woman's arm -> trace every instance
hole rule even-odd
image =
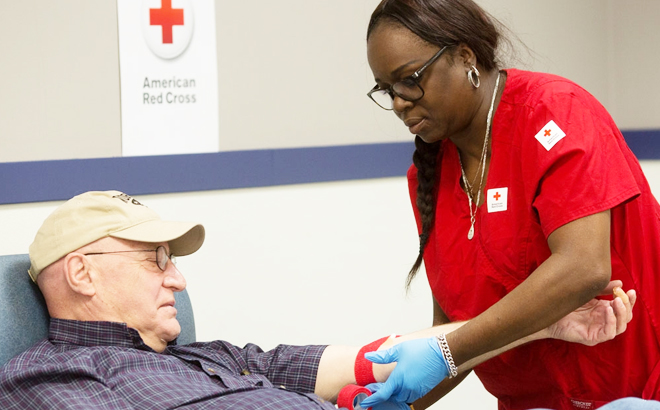
[[[335,401],[338,393],[345,385],[356,383],[354,371],[354,366],[360,347],[348,346],[330,345],[325,350],[320,360],[315,388],[315,393],[326,400]],[[383,350],[398,345],[403,342],[434,337],[442,333],[451,332],[468,322],[453,322],[422,330],[399,337],[389,337],[378,350]],[[390,364],[374,364],[373,371],[375,378],[379,383],[385,381],[397,365],[391,362]]]
[[[594,299],[547,328],[512,343],[502,348],[489,352],[459,366],[459,378],[466,376],[472,367],[505,351],[530,341],[548,337],[591,345],[608,340],[624,331],[632,316],[632,310],[636,297],[634,290],[630,290],[628,294],[630,301],[624,305],[619,297],[613,301]],[[322,355],[317,375],[315,393],[326,400],[335,400],[340,389],[348,384],[355,383],[354,364],[360,347],[340,346],[328,346]],[[436,326],[403,336],[389,339],[381,345],[380,351],[407,341],[432,337],[445,333],[449,335],[469,322],[453,322]],[[376,381],[384,382],[395,368],[394,363],[373,366]],[[420,400],[420,408],[425,408],[451,390],[446,384],[444,389],[437,388],[437,399],[433,396]],[[613,287],[622,285],[619,281],[613,281],[603,290],[610,294]],[[434,318],[434,323],[442,321]]]
[[[502,351],[523,342],[536,333],[587,302],[605,288],[611,275],[610,246],[610,214],[609,210],[573,221],[555,230],[548,239],[551,256],[542,264],[522,283],[497,303],[456,331],[448,334],[446,338],[450,348],[454,363],[458,366],[469,363],[468,368],[483,360],[479,357]],[[436,345],[423,346],[411,344],[407,349],[398,348],[395,355],[370,355],[369,359],[379,363],[399,362],[400,369],[396,370],[382,389],[364,404],[371,405],[392,395],[396,401],[412,401],[421,397],[449,375],[449,364],[436,360],[438,356],[443,356]],[[418,353],[425,349],[429,355],[422,361]],[[431,368],[436,369],[435,373],[426,370]]]
[[[450,392],[464,380],[469,374],[471,370],[468,369],[457,377],[444,380],[426,395],[413,403],[416,410],[423,410],[429,407]],[[436,300],[433,296],[433,326],[438,326],[442,324],[449,323],[449,319]]]
[[[416,340],[406,337],[404,341],[397,339],[400,344],[387,350],[370,353],[365,356],[376,363],[384,364],[397,362],[397,366],[389,375],[386,382],[376,387],[377,392],[363,402],[363,406],[371,406],[390,399],[396,402],[413,402],[423,397],[448,375],[448,366],[435,338],[431,338]],[[512,343],[499,349],[494,350],[464,363],[458,367],[458,377],[473,367],[505,351],[530,341],[546,338],[553,338],[570,342],[580,343],[591,346],[611,339],[626,330],[627,324],[632,318],[632,311],[636,298],[635,290],[629,290],[626,295],[610,300],[593,299],[549,327]],[[603,290],[603,294],[611,295],[614,287],[621,286],[621,281],[613,281]],[[433,330],[426,330],[416,334],[423,337],[433,334]],[[444,332],[449,325],[444,325],[433,329]]]
[[[322,357],[318,373],[315,394],[329,400],[334,400],[340,389],[346,385],[355,383],[354,366],[359,347],[343,346],[328,346]],[[450,320],[433,297],[433,320],[432,327],[397,338],[390,338],[383,343],[378,350],[383,350],[393,346],[403,341],[434,336],[443,331],[447,332],[461,326],[464,322],[450,324]],[[391,365],[374,365],[374,375],[377,381],[384,381],[396,365]],[[451,387],[442,393],[433,403],[461,382],[452,380]],[[439,390],[436,394],[441,394]]]
[[[608,284],[611,274],[610,245],[610,210],[573,221],[555,230],[547,239],[552,255],[534,271],[529,277],[506,296],[459,330],[446,337],[455,362],[459,365],[490,351],[498,349],[547,327],[593,298]]]

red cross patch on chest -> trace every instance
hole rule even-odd
[[[487,193],[487,208],[489,213],[505,211],[507,210],[508,191],[508,187],[503,188],[488,189]]]

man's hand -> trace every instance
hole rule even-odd
[[[630,301],[623,301],[620,297],[616,297],[612,300],[593,299],[547,328],[544,332],[546,337],[593,346],[599,343],[610,340],[625,331],[628,323],[632,318],[632,310],[636,301],[636,290],[629,290],[626,294]],[[621,281],[612,281],[604,290],[602,295],[611,295],[614,287],[621,286]]]
[[[403,342],[385,350],[367,353],[365,357],[374,363],[383,364],[397,362],[396,366],[385,383],[376,383],[366,386],[375,393],[362,402],[362,407],[371,407],[387,401],[398,403],[411,403],[422,397],[449,375],[448,367],[440,349],[437,338],[432,337]]]

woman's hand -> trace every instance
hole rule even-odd
[[[383,364],[397,362],[396,366],[385,383],[376,383],[366,386],[374,393],[362,402],[362,407],[371,407],[387,401],[395,403],[411,403],[425,395],[439,383],[449,375],[448,367],[435,336],[430,338],[416,339],[403,342],[388,349],[365,354],[366,358],[374,363]]]
[[[621,297],[616,297],[612,300],[593,299],[547,328],[543,332],[545,337],[592,346],[612,339],[626,330],[628,322],[632,319],[632,310],[636,301],[636,290],[629,290],[626,294],[630,301],[624,301]],[[621,286],[621,281],[611,281],[603,291],[601,295],[612,295],[613,288]]]
[[[410,406],[408,404],[404,403],[399,403],[391,401],[386,401],[371,407],[372,410],[410,410]]]

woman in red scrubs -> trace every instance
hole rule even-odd
[[[372,14],[367,37],[368,59],[377,83],[368,95],[384,109],[393,110],[415,136],[414,164],[408,172],[410,194],[420,234],[420,254],[408,278],[413,279],[423,259],[434,298],[434,324],[474,319],[445,338],[456,366],[487,352],[495,350],[547,326],[600,294],[610,280],[621,280],[625,289],[637,289],[635,316],[624,333],[609,341],[593,347],[556,340],[539,341],[518,347],[474,368],[487,390],[498,398],[500,409],[552,408],[557,409],[592,409],[622,397],[658,398],[660,394],[660,304],[654,299],[660,286],[660,209],[638,163],[609,114],[595,98],[575,83],[554,75],[499,68],[495,56],[500,37],[496,21],[471,0],[383,0]],[[465,376],[447,379],[414,407],[418,409],[436,400]]]

